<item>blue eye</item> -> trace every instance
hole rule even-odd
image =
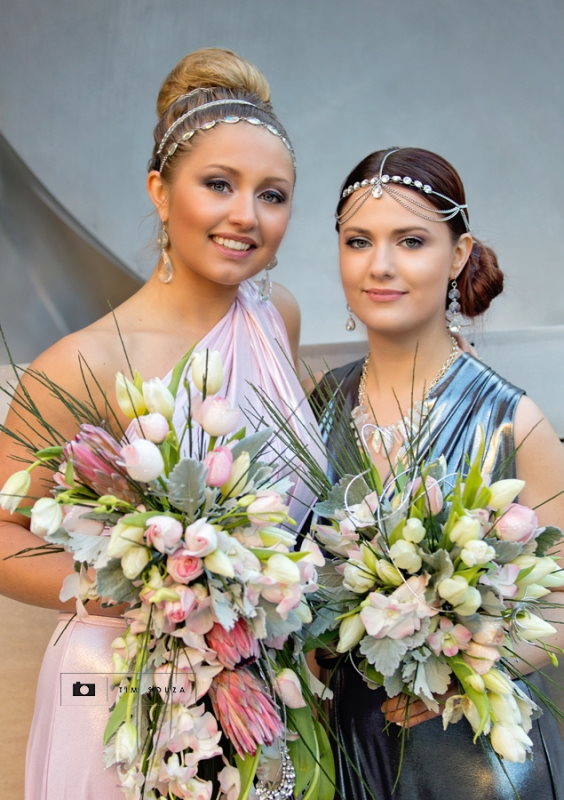
[[[214,179],[206,181],[206,186],[213,191],[223,193],[228,192],[231,188],[227,180],[221,179]]]
[[[270,204],[277,204],[282,203],[286,201],[286,196],[280,192],[273,190],[268,190],[262,193],[261,198],[266,202]]]
[[[358,237],[352,237],[346,241],[346,245],[354,249],[364,249],[370,247],[371,245],[370,241],[366,238],[357,236]]]

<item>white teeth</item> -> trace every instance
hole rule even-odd
[[[245,251],[251,248],[250,244],[239,241],[228,239],[218,236],[213,236],[213,240],[222,246],[239,251]]]

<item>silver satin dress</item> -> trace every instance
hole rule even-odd
[[[334,695],[331,712],[332,729],[341,744],[336,753],[339,797],[349,800],[469,800],[564,800],[564,745],[557,724],[548,710],[544,712],[529,734],[533,741],[533,758],[522,764],[501,763],[490,748],[472,741],[472,731],[465,719],[443,731],[441,718],[421,723],[410,730],[407,737],[399,781],[392,792],[400,761],[401,739],[396,726],[387,725],[380,708],[386,697],[384,689],[369,689],[348,660],[334,671],[331,683]],[[430,423],[421,436],[419,454],[421,458],[446,457],[449,473],[465,469],[468,454],[475,452],[479,436],[478,425],[484,430],[486,439],[485,465],[494,480],[514,476],[513,421],[516,407],[523,392],[503,379],[488,367],[467,354],[462,354],[428,396],[432,403]],[[320,420],[329,451],[338,457],[339,444],[350,413],[358,402],[358,387],[362,366],[362,360],[330,372],[314,398],[314,406],[326,405]],[[337,385],[341,391],[345,405],[344,412],[330,408]],[[326,662],[329,671],[335,668]]]

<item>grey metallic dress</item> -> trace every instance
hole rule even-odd
[[[354,800],[512,800],[564,800],[564,745],[557,724],[548,710],[535,722],[529,735],[533,741],[533,758],[522,764],[501,763],[490,748],[472,741],[473,733],[468,723],[463,720],[444,731],[439,717],[409,729],[399,781],[393,791],[401,754],[400,729],[393,725],[388,726],[380,709],[387,696],[383,689],[370,689],[347,659],[333,672],[332,685],[334,696],[331,712],[332,727],[340,742],[336,754],[339,797]],[[523,393],[476,359],[463,353],[429,394],[432,409],[420,441],[419,456],[426,459],[445,455],[449,472],[464,470],[467,456],[476,450],[479,425],[486,433],[485,465],[493,480],[514,476],[513,420],[517,404]],[[359,361],[328,373],[318,389],[315,405],[324,397],[326,412],[320,420],[329,452],[338,457],[339,429],[349,424],[348,416],[358,402],[358,387],[363,362]],[[339,386],[346,413],[331,413],[331,397]],[[324,663],[329,670],[334,669],[331,663]]]

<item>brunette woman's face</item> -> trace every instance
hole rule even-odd
[[[170,184],[165,184],[157,173],[149,177],[149,191],[162,220],[166,222],[170,243],[169,252],[174,268],[190,275],[194,280],[207,281],[225,286],[234,286],[260,272],[273,258],[288,224],[294,183],[294,170],[288,150],[277,137],[263,128],[241,122],[236,124],[219,124],[214,129],[198,133],[190,150],[177,156]]]
[[[438,330],[437,325],[444,328],[445,300],[449,280],[455,278],[463,267],[469,255],[472,240],[469,234],[464,234],[454,243],[449,226],[445,223],[428,221],[399,204],[394,198],[385,192],[379,199],[368,198],[339,231],[340,271],[346,298],[354,314],[371,330],[384,334],[420,334],[426,330]],[[398,187],[397,191],[413,195],[413,191]],[[433,208],[422,196],[418,201]],[[354,192],[347,202],[352,203],[355,199]]]

